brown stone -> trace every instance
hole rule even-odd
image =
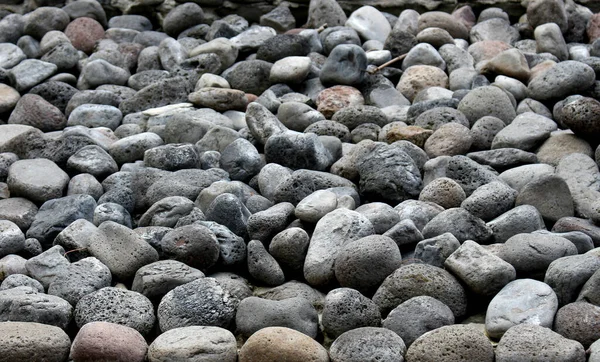
[[[148,346],[145,340],[139,332],[132,328],[126,326],[105,322],[92,322],[84,325],[79,331],[72,344],[70,357],[77,362],[107,361],[118,362],[144,362]]]
[[[13,88],[7,85],[0,83],[0,113],[4,113],[9,111],[13,109],[19,100],[20,96],[19,92]]]
[[[518,49],[509,49],[498,54],[482,67],[482,73],[486,73],[499,74],[518,79],[525,82],[528,80],[530,72],[529,66],[525,57]]]
[[[101,24],[92,18],[82,17],[74,20],[67,26],[64,32],[75,48],[89,54],[89,53],[93,52],[96,42],[104,38],[105,33]]]
[[[241,348],[239,356],[239,362],[271,362],[275,361],[298,362],[329,362],[329,357],[326,349],[313,339],[304,334],[289,328],[281,327],[268,327],[258,331],[251,336]]]
[[[459,8],[452,12],[452,16],[454,17],[465,25],[469,31],[475,24],[477,20],[472,8],[468,4]]]
[[[328,88],[320,92],[317,98],[317,110],[323,114],[327,119],[331,119],[334,114],[341,109],[350,106],[358,106],[364,104],[364,98],[361,92],[357,89],[353,87],[339,85]]]
[[[401,78],[396,88],[408,99],[412,102],[417,94],[426,88],[437,87],[448,88],[449,83],[449,79],[446,73],[441,69],[437,67],[426,65],[415,65],[406,69]]]
[[[407,126],[405,127],[393,127],[388,130],[386,137],[386,142],[391,144],[391,143],[402,140],[408,141],[422,148],[424,147],[425,143],[429,137],[433,134],[433,130],[426,129],[416,126]]]
[[[483,61],[488,61],[504,51],[512,48],[508,43],[500,41],[490,40],[486,40],[477,42],[469,46],[468,50],[469,54],[473,57],[475,65],[476,64]]]
[[[466,26],[461,22],[457,21],[457,18],[445,12],[434,11],[430,12],[426,12],[419,17],[418,27],[418,31],[421,31],[426,28],[433,27],[441,28],[446,30],[455,38],[468,39],[469,32]]]
[[[248,104],[248,99],[245,93],[241,90],[221,88],[211,87],[206,87],[192,93],[188,96],[189,101],[199,106],[204,107],[211,108],[219,112],[222,112],[230,110],[238,110],[242,111],[245,110]]]
[[[20,98],[8,121],[9,124],[17,124],[33,126],[45,132],[62,130],[67,124],[67,119],[63,113],[57,108],[38,95],[32,94],[26,94]]]

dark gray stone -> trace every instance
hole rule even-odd
[[[162,260],[144,266],[137,270],[133,281],[131,289],[136,292],[140,293],[150,299],[162,298],[167,293],[176,287],[186,284],[200,278],[204,278],[204,273],[183,263],[173,260]]]
[[[31,287],[22,286],[14,288],[0,291],[0,321],[4,322],[8,321],[21,322],[32,322],[53,325],[61,328],[66,329],[72,319],[73,308],[68,302],[61,298],[41,293],[39,293]]]
[[[337,338],[331,346],[330,351],[330,356],[333,361],[340,361],[357,362],[372,359],[386,361],[403,361],[406,350],[405,344],[400,336],[386,328],[370,327],[361,327],[345,332]]]
[[[162,299],[158,307],[157,315],[161,332],[176,328],[194,325],[215,326],[225,328],[229,327],[235,316],[235,309],[234,300],[224,286],[214,278],[200,278],[193,281],[175,288],[166,294]]]

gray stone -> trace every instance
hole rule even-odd
[[[440,54],[436,50],[433,46],[427,43],[420,43],[413,47],[407,54],[402,63],[402,69],[405,70],[409,67],[415,65],[425,65],[434,66],[444,70],[446,69],[446,63]]]
[[[501,148],[490,150],[474,152],[471,152],[465,155],[483,165],[486,165],[492,167],[497,170],[502,170],[524,164],[538,163],[538,159],[535,153],[529,152],[516,148],[506,147],[508,148]]]
[[[453,180],[445,177],[441,177],[435,179],[424,187],[419,196],[419,201],[433,202],[447,209],[457,207],[459,207],[465,199],[465,192],[459,184]]]
[[[372,225],[366,217],[354,211],[346,209],[337,209],[326,215],[318,222],[313,233],[307,254],[304,266],[304,275],[309,284],[314,285],[326,285],[334,281],[334,264],[336,259],[339,254],[341,247],[354,240],[373,234],[374,230]]]
[[[150,132],[145,132],[143,133],[123,138],[112,144],[109,149],[110,154],[118,164],[121,164],[143,159],[145,151],[163,144],[161,137],[154,133]]]
[[[500,338],[508,330],[512,327],[519,324],[531,324],[551,328],[554,316],[558,308],[558,301],[555,293],[547,284],[531,279],[518,279],[508,284],[493,298],[488,307],[486,317],[486,330],[489,335],[494,338]]]
[[[99,127],[106,127],[114,130],[121,124],[122,114],[118,108],[108,105],[84,104],[74,109],[69,116],[67,125],[69,126],[82,125],[90,128]]]
[[[410,219],[421,232],[426,224],[437,215],[445,209],[435,203],[416,200],[406,200],[396,206],[395,208],[399,214],[401,220]]]
[[[330,212],[337,208],[338,204],[338,199],[336,194],[327,190],[317,190],[306,197],[299,202],[294,211],[295,216],[299,219],[303,221],[314,223],[318,222],[323,217]]]
[[[460,247],[460,243],[453,234],[447,232],[435,237],[423,240],[417,243],[414,253],[414,258],[432,266],[443,267],[446,259],[455,251]]]
[[[574,244],[567,239],[554,235],[532,234],[521,233],[513,236],[508,239],[500,250],[498,256],[513,265],[520,276],[538,277],[544,275],[550,264],[557,259],[565,256],[577,254],[577,250]]]
[[[504,213],[487,223],[488,227],[493,231],[493,240],[497,243],[503,243],[511,237],[520,233],[530,233],[537,230],[545,229],[545,225],[542,216],[534,206],[528,205],[520,205]]]
[[[140,293],[113,287],[105,287],[80,299],[75,308],[74,318],[77,325],[80,329],[84,325],[91,322],[108,322],[123,325],[134,329],[143,335],[148,335],[152,329],[156,320],[153,306],[149,299]]]
[[[330,173],[310,170],[303,169],[292,172],[290,176],[278,183],[273,194],[273,202],[289,202],[293,204],[297,204],[305,197],[317,190],[339,187],[348,187],[354,189],[357,187],[352,182],[345,178]]]
[[[93,145],[87,146],[80,149],[67,160],[67,166],[72,169],[76,170],[83,173],[87,173],[99,178],[103,178],[118,171],[118,165],[110,155],[103,149],[99,146]]]
[[[379,235],[371,235],[350,242],[344,245],[339,251],[334,264],[335,277],[342,287],[347,287],[355,289],[367,295],[378,287],[382,281],[401,265],[401,256],[397,245],[391,238]]]
[[[587,218],[596,218],[597,210],[596,201],[600,195],[600,173],[597,165],[591,157],[580,153],[575,153],[563,158],[556,169],[556,174],[566,182],[573,198],[575,209],[575,215]]]
[[[24,286],[0,291],[0,321],[31,322],[47,324],[66,329],[72,319],[73,308],[68,302],[61,298],[54,296],[39,293],[30,287]]]
[[[291,298],[278,301],[271,300],[254,297],[250,297],[241,301],[237,309],[236,316],[236,322],[237,332],[243,336],[248,337],[260,329],[274,326],[291,328],[314,338],[316,337],[318,328],[318,319],[317,312],[309,301],[300,297]]]
[[[396,224],[384,232],[382,235],[391,238],[400,247],[417,243],[423,240],[423,236],[420,231],[412,220],[408,219],[405,219],[400,221]]]
[[[233,299],[228,291],[215,278],[201,278],[177,287],[166,294],[162,299],[158,307],[157,315],[161,331],[165,332],[175,328],[193,325],[215,326],[225,328],[229,326],[235,315],[235,308]]]
[[[58,69],[55,64],[50,63],[35,59],[26,59],[8,71],[8,76],[12,84],[16,90],[21,92],[29,89],[39,84],[46,79],[56,73]]]
[[[464,114],[472,125],[478,120],[485,116],[493,116],[502,120],[507,124],[512,122],[516,115],[515,110],[509,98],[504,91],[497,87],[491,86],[477,88],[469,92],[460,102],[457,109]]]
[[[495,181],[488,184],[483,185],[478,188],[466,199],[462,202],[460,206],[468,211],[473,215],[486,221],[490,220],[512,209],[514,205],[517,196],[517,192],[502,182]]]
[[[261,242],[257,240],[253,240],[248,243],[247,249],[247,253],[248,270],[251,276],[259,282],[271,286],[275,286],[283,284],[285,281],[285,277],[281,268],[277,262],[267,251]]]
[[[542,101],[550,99],[562,98],[568,95],[579,93],[586,90],[593,85],[595,77],[593,69],[587,65],[576,61],[564,61],[553,66],[541,76],[534,77],[528,84],[529,97]]]
[[[310,241],[307,233],[302,228],[293,227],[282,231],[273,237],[269,245],[269,252],[282,267],[286,267],[298,271],[302,269]]]
[[[335,362],[340,361],[356,362],[368,360],[370,358],[377,360],[404,361],[403,357],[406,352],[406,347],[402,339],[395,333],[385,328],[371,327],[361,327],[346,332],[339,336],[331,346],[330,351],[331,360]]]
[[[259,103],[253,102],[248,105],[246,113],[246,120],[250,132],[258,142],[264,145],[271,136],[283,133],[287,131],[287,127],[282,124],[268,109]]]
[[[575,301],[580,290],[584,293],[582,288],[600,267],[600,256],[593,254],[585,254],[581,255],[575,255],[562,257],[552,262],[547,269],[544,282],[553,288],[557,296],[560,307]]]
[[[206,270],[213,266],[217,261],[219,256],[219,248],[217,239],[213,232],[209,229],[201,225],[192,224],[176,228],[164,235],[161,241],[162,253],[164,257],[182,262],[191,267],[202,270]]]
[[[67,120],[60,110],[56,107],[48,102],[40,96],[35,94],[26,94],[18,100],[14,109],[11,113],[8,119],[8,124],[19,124],[30,125],[46,132],[62,130],[67,124]]]
[[[55,246],[36,256],[31,258],[24,265],[27,271],[26,273],[43,284],[44,288],[48,288],[55,278],[63,274],[70,264],[68,259],[65,256],[65,250],[60,246]]]
[[[470,240],[466,240],[462,245],[445,260],[444,266],[466,284],[475,294],[490,296],[494,295],[510,282],[514,280],[516,276],[516,272],[514,267],[489,251],[480,245]]]
[[[96,207],[96,203],[92,196],[86,195],[73,195],[47,201],[40,208],[26,234],[28,238],[32,237],[38,239],[43,245],[47,245],[51,243],[57,234],[74,221],[78,219],[85,219],[91,221],[93,218],[93,212]]]
[[[124,226],[111,221],[106,221],[99,226],[98,230],[103,237],[94,238],[91,240],[88,248],[89,252],[109,268],[114,277],[121,280],[126,280],[132,278],[140,267],[149,264],[158,260],[158,253],[136,233]]]
[[[494,351],[492,345],[482,329],[478,325],[472,324],[466,325],[458,325],[444,326],[432,331],[426,333],[417,339],[409,348],[406,355],[406,362],[413,362],[420,361],[427,362],[433,361],[446,362],[461,360],[485,361],[488,362],[494,361]]]
[[[335,84],[352,85],[360,83],[363,80],[367,64],[366,54],[362,48],[353,44],[341,44],[332,49],[321,71],[320,79],[323,84]]]
[[[323,309],[322,323],[325,332],[332,338],[336,338],[340,335],[346,332],[357,328],[366,327],[379,327],[381,324],[381,317],[379,309],[371,300],[364,296],[359,292],[350,288],[338,288],[329,292],[326,297]]]
[[[526,165],[513,168],[503,172],[499,178],[516,191],[520,191],[524,186],[530,182],[546,175],[550,175],[554,174],[554,167],[546,164],[535,164],[531,165]]]
[[[416,296],[404,302],[392,310],[383,322],[382,326],[393,331],[400,336],[406,345],[410,347],[415,340],[424,334],[428,332],[444,326],[454,324],[455,320],[453,313],[448,306],[433,297],[427,296]]]
[[[44,288],[42,284],[38,281],[34,279],[23,274],[11,274],[4,279],[0,285],[0,291],[14,288],[23,286],[25,287],[29,287],[36,291],[40,293],[44,293]]]
[[[547,176],[543,176],[526,184],[520,191],[515,202],[517,206],[525,204],[534,206],[540,213],[544,219],[551,225],[563,217],[574,216],[574,212],[573,199],[567,183],[561,177],[552,175]]]
[[[438,299],[449,307],[457,319],[465,315],[467,306],[467,299],[465,291],[459,282],[448,272],[440,268],[425,264],[410,264],[399,267],[396,271],[386,278],[374,295],[372,299],[379,307],[381,312],[384,317],[394,308],[404,302],[416,296],[429,296]]]
[[[257,212],[252,215],[248,218],[247,228],[250,239],[259,240],[266,243],[275,235],[286,228],[293,219],[294,211],[294,206],[286,202],[279,203],[265,210]]]
[[[23,52],[17,45],[9,43],[1,43],[0,48],[0,67],[6,69],[12,68],[17,65],[28,57]]]
[[[550,136],[550,132],[555,131],[557,127],[556,123],[546,117],[532,113],[522,113],[515,118],[509,125],[498,132],[492,142],[492,149],[505,148],[518,148],[527,151],[531,151],[540,145]]]
[[[461,208],[453,208],[441,212],[427,223],[423,230],[423,237],[428,238],[440,235],[446,232],[450,232],[461,242],[467,240],[472,240],[480,243],[484,243],[490,240],[492,236],[492,230],[486,225],[484,221],[471,214],[466,210]]]
[[[311,28],[317,28],[325,24],[331,27],[338,26],[342,26],[347,22],[347,18],[341,6],[336,1],[330,0],[311,0],[309,5],[307,26]]]
[[[526,361],[539,362],[552,360],[570,362],[583,362],[586,360],[584,348],[580,343],[566,338],[548,328],[533,324],[517,324],[506,331],[497,346],[495,351],[497,362],[522,361]]]
[[[202,272],[183,263],[173,260],[162,260],[144,266],[137,270],[132,285],[132,290],[142,294],[151,299],[161,298],[172,289],[179,286],[204,277]]]
[[[110,270],[96,258],[90,257],[65,266],[60,273],[49,283],[48,290],[48,294],[60,297],[67,301],[74,307],[81,298],[102,288],[110,286],[112,280]]]
[[[493,18],[488,20],[478,22],[470,31],[470,39],[471,43],[483,41],[501,41],[509,44],[513,44],[520,39],[520,35],[517,29],[512,27],[509,21],[499,18]]]
[[[586,302],[577,302],[568,304],[558,310],[555,317],[554,324],[554,330],[564,337],[581,343],[584,348],[588,348],[591,344],[600,338],[598,326],[600,322],[600,307]]]
[[[227,266],[237,265],[243,263],[246,259],[247,249],[243,238],[239,237],[225,226],[211,221],[196,221],[195,223],[206,227],[212,231],[216,236],[220,249],[218,262],[222,265]]]
[[[467,197],[471,195],[477,188],[485,184],[498,180],[498,176],[494,172],[465,156],[458,155],[450,157],[440,157],[428,161],[423,167],[424,171],[423,181],[425,185],[439,177],[447,177],[456,181],[461,185]]]
[[[150,362],[163,362],[179,360],[184,360],[196,362],[214,360],[225,362],[233,362],[237,361],[237,345],[235,337],[230,331],[219,327],[203,326],[188,326],[169,330],[157,337],[149,347],[147,357]]]
[[[559,60],[564,61],[569,58],[569,52],[561,30],[557,24],[553,23],[546,23],[536,27],[534,31],[534,35],[537,45],[536,53],[549,53],[557,57]]]
[[[102,59],[98,59],[87,62],[81,71],[77,84],[78,89],[90,89],[101,85],[108,84],[125,85],[130,75],[129,71],[114,65]]]
[[[68,359],[71,343],[69,336],[59,327],[39,323],[10,321],[12,322],[0,322],[0,347],[4,352],[2,359],[6,361],[27,360],[34,356],[37,358],[50,362],[61,362]]]
[[[215,197],[208,207],[205,212],[207,220],[219,223],[229,228],[235,234],[242,237],[246,237],[248,232],[247,229],[247,223],[250,216],[250,212],[236,195],[229,193],[222,193]],[[201,198],[202,194],[198,197]]]
[[[0,220],[0,258],[10,254],[15,254],[21,251],[25,248],[25,237],[23,233],[19,228],[19,226],[12,222],[7,220]]]
[[[176,7],[168,13],[168,14],[163,20],[163,30],[169,35],[175,37],[184,30],[201,23],[204,19],[204,13],[202,9],[198,4],[192,3],[186,3]]]
[[[13,163],[9,169],[7,181],[12,196],[23,196],[33,201],[42,203],[51,199],[61,197],[69,181],[68,175],[57,166],[54,162],[44,159],[36,159],[32,160],[20,160]]]

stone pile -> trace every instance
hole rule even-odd
[[[368,361],[600,361],[600,14],[571,0],[528,0],[519,19],[499,8],[457,7],[453,12],[404,10],[390,14],[367,5],[346,13],[335,0],[305,0],[306,16],[286,2],[257,17],[218,14],[223,1],[118,1],[3,0],[0,13],[0,361],[265,361],[363,362]]]

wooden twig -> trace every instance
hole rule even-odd
[[[370,74],[374,74],[385,68],[390,65],[395,63],[396,62],[402,60],[406,57],[408,53],[406,53],[404,54],[392,59],[389,61],[369,71]]]

